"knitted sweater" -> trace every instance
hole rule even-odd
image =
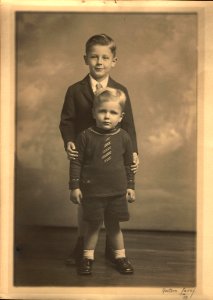
[[[105,131],[96,127],[91,127],[81,132],[76,141],[76,146],[79,153],[78,159],[70,161],[70,180],[69,185],[70,189],[80,188],[84,196],[93,196],[97,197],[110,196],[125,194],[128,187],[129,188],[134,189],[134,175],[130,168],[133,160],[133,152],[132,143],[129,134],[124,130],[120,128]]]

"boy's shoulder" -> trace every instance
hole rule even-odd
[[[83,86],[87,85],[88,83],[89,85],[89,75],[87,75],[87,76],[83,78],[83,79],[76,82],[68,86],[68,90],[74,90],[82,87]]]
[[[93,126],[89,127],[85,129],[78,134],[78,138],[87,138],[89,135],[90,137],[92,132],[93,134],[93,127],[91,127]]]
[[[130,136],[128,132],[122,128],[120,128],[120,132],[123,137],[127,139],[130,139]]]
[[[122,84],[113,79],[114,78],[109,77],[109,79],[108,86],[114,88],[119,89],[125,92],[127,92],[127,88]]]

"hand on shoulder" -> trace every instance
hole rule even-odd
[[[68,159],[71,160],[76,160],[74,159],[78,158],[78,151],[76,150],[75,143],[74,143],[70,141],[70,142],[67,143],[67,148],[66,150]]]

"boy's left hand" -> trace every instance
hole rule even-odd
[[[127,189],[126,198],[129,203],[131,203],[135,202],[136,198],[135,195],[135,191],[132,189]]]
[[[135,151],[133,154],[133,164],[131,166],[131,171],[135,174],[139,166],[139,158],[137,153]]]

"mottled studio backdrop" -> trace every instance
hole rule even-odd
[[[196,230],[196,109],[197,45],[197,14],[123,13],[72,13],[18,12],[16,18],[16,96],[16,176],[15,207],[16,221],[18,225],[31,224],[65,226],[76,226],[76,206],[69,201],[68,180],[68,164],[59,130],[60,113],[67,87],[85,76],[88,70],[83,60],[85,42],[92,35],[98,33],[106,33],[115,39],[118,49],[118,63],[111,76],[128,87],[132,103],[137,133],[141,164],[137,176],[137,203],[130,205],[131,221],[123,224],[125,228],[171,230]]]

